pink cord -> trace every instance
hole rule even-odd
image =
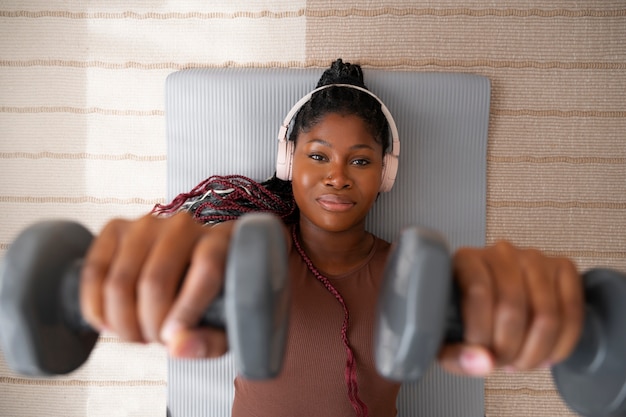
[[[366,404],[358,397],[358,385],[356,369],[356,364],[353,352],[350,346],[347,333],[349,322],[349,312],[344,300],[340,293],[336,290],[328,278],[322,275],[307,255],[298,240],[295,226],[292,230],[292,235],[293,241],[298,252],[311,272],[338,301],[342,306],[344,313],[344,319],[341,331],[341,335],[347,356],[345,375],[346,384],[348,389],[348,397],[358,417],[368,417],[368,410]]]

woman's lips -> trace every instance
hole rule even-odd
[[[355,203],[351,200],[343,196],[331,194],[326,194],[317,198],[317,202],[325,209],[329,211],[338,212],[343,212],[349,210],[353,207]]]

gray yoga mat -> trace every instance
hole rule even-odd
[[[368,219],[368,230],[392,242],[400,229],[409,224],[418,224],[439,230],[446,236],[452,249],[465,245],[482,246],[485,242],[486,192],[486,156],[490,99],[490,81],[485,77],[466,74],[408,72],[365,69],[365,81],[369,88],[383,100],[396,120],[401,141],[398,177],[392,192],[381,195]],[[273,69],[240,68],[236,69],[190,69],[171,74],[166,80],[165,108],[167,132],[167,199],[191,188],[210,175],[242,174],[261,181],[274,173],[278,128],[291,106],[314,87],[322,71],[318,69]],[[229,354],[215,360],[184,360],[168,359],[168,407],[171,417],[230,416],[235,372],[232,358]],[[484,389],[482,380],[452,376],[434,365],[424,378],[416,383],[403,385],[398,400],[398,412],[401,417],[417,416],[476,417],[484,415]]]

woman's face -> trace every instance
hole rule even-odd
[[[330,113],[325,116],[307,132],[301,132],[298,136],[294,153],[292,177],[293,194],[300,211],[301,221],[308,222],[321,229],[334,232],[345,231],[355,227],[363,227],[366,216],[377,197],[381,184],[383,156],[382,145],[376,142],[363,120],[359,116]]]

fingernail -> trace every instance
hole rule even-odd
[[[161,340],[165,343],[170,343],[175,333],[177,333],[182,327],[181,323],[174,321],[167,321],[163,326],[160,332],[160,336]]]
[[[490,360],[484,353],[473,350],[468,349],[463,351],[460,357],[460,364],[463,369],[471,374],[476,375],[485,375],[491,372],[492,365]]]
[[[179,356],[189,358],[201,358],[206,356],[207,352],[206,346],[201,340],[192,338],[184,342],[177,353]]]

